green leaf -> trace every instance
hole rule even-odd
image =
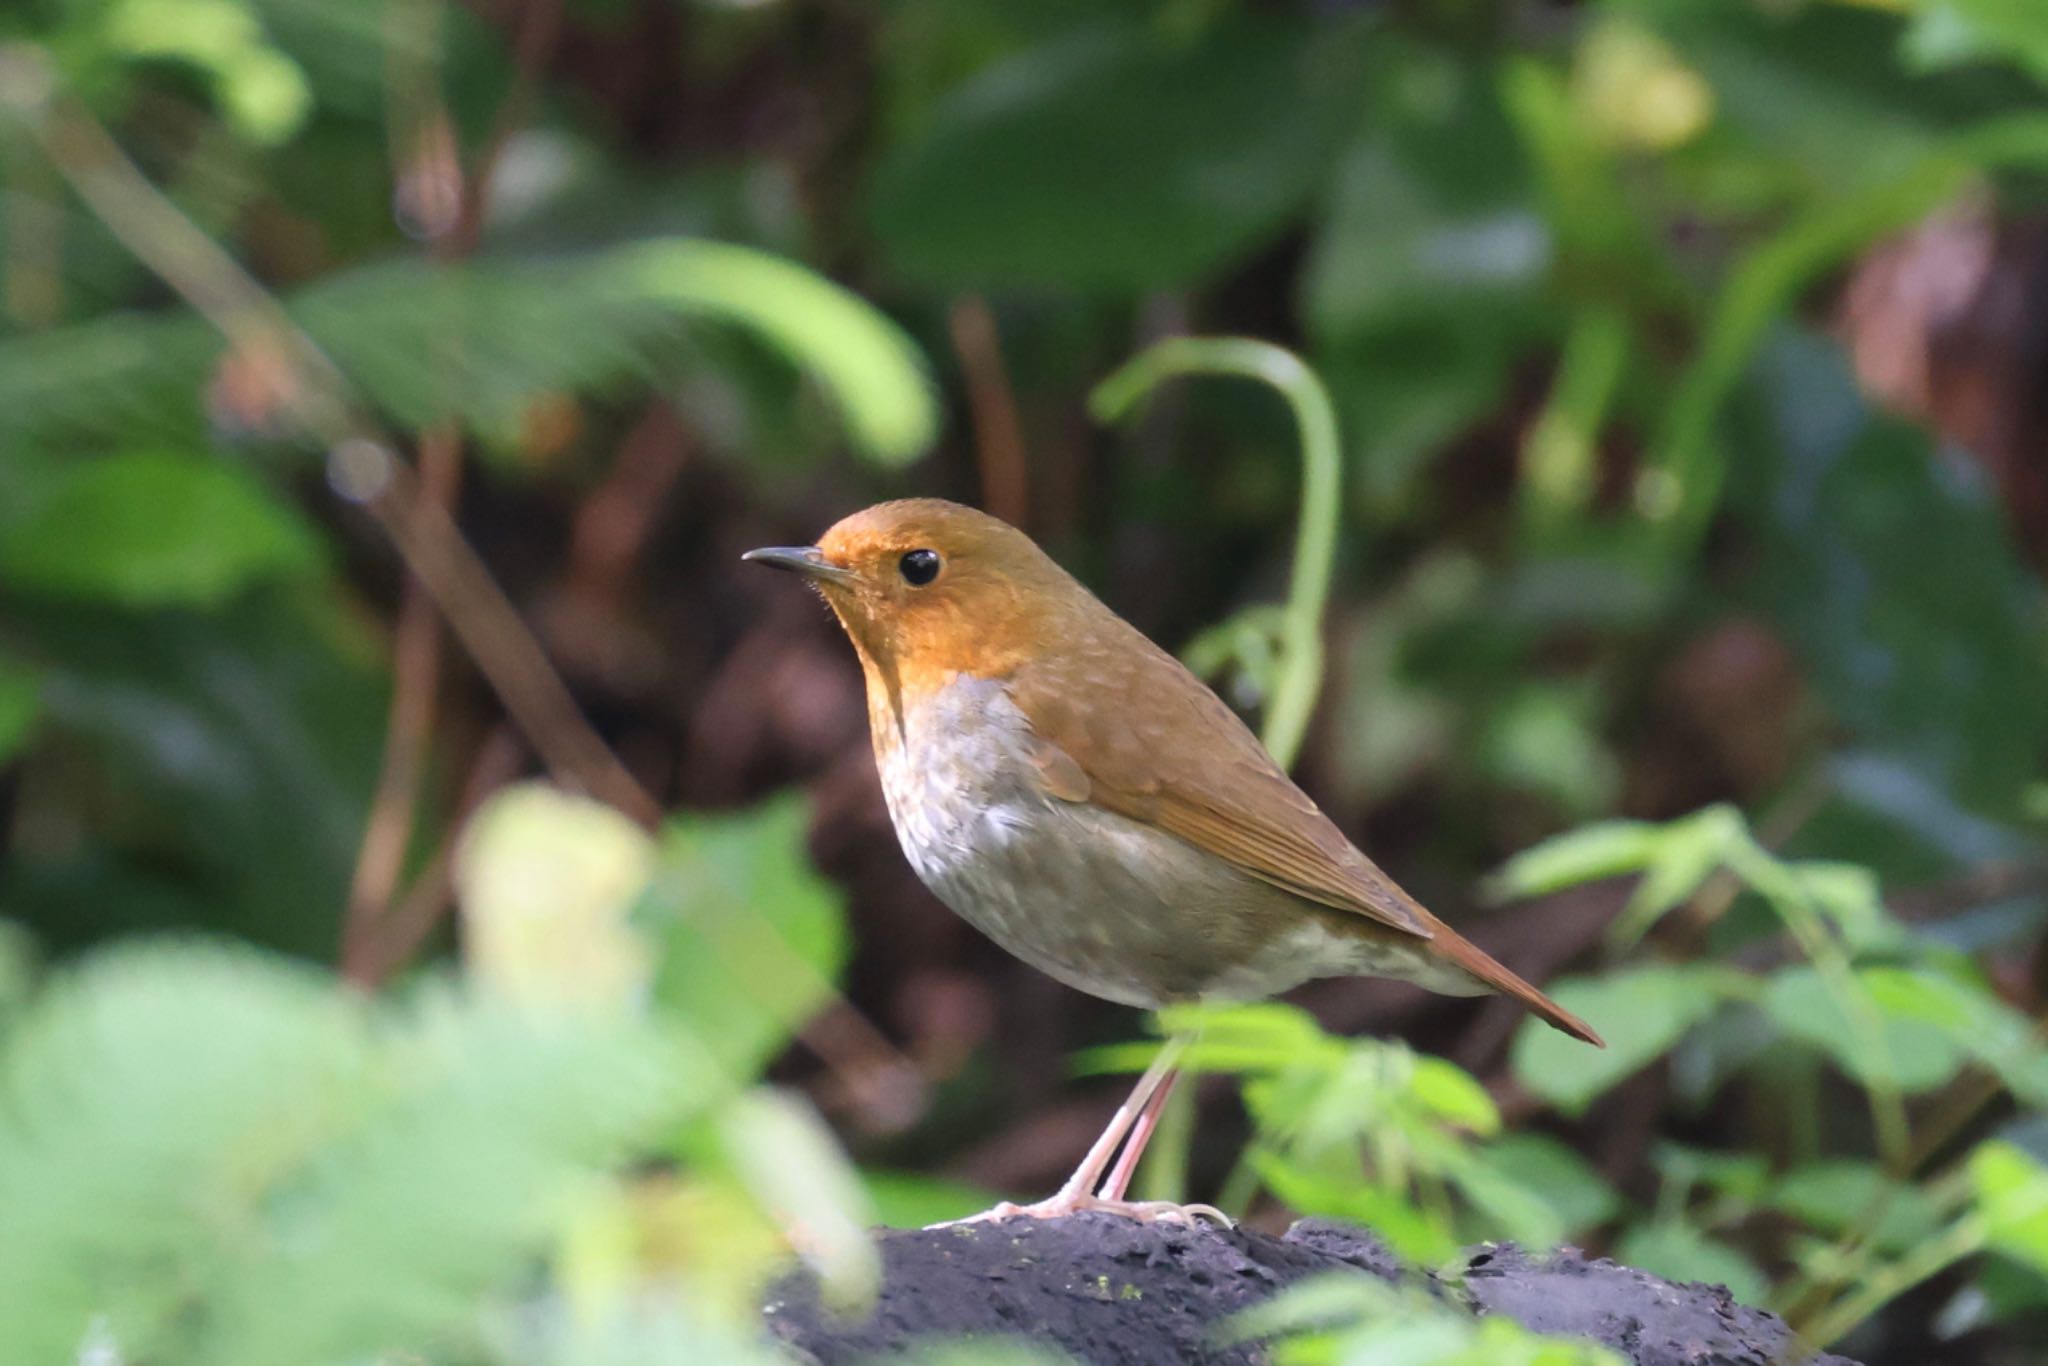
[[[323,562],[317,539],[297,513],[271,496],[251,475],[228,461],[155,453],[134,453],[100,458],[40,463],[27,479],[17,479],[14,503],[0,513],[0,577],[20,591],[64,598],[98,599],[133,606],[206,606],[264,580],[310,572]]]
[[[1997,998],[1986,985],[1926,968],[1915,969],[1878,967],[1864,970],[1858,975],[1880,1010],[1908,1026],[1935,1030],[1981,1064],[1991,1069],[2021,1102],[2035,1108],[2048,1109],[2048,1049],[2044,1049],[2041,1034],[2035,1023]]]
[[[454,880],[464,920],[463,956],[471,976],[487,989],[528,1005],[624,1005],[641,1000],[652,972],[652,948],[627,919],[655,864],[654,842],[634,821],[603,803],[558,791],[547,783],[529,782],[502,788],[469,821],[457,853]]]
[[[1752,1261],[1729,1245],[1712,1239],[1694,1226],[1672,1219],[1637,1225],[1624,1233],[1613,1253],[1616,1260],[1677,1282],[1694,1281],[1724,1286],[1738,1302],[1754,1305],[1767,1301],[1770,1282]]]
[[[1560,1005],[1586,1019],[1607,1040],[1607,1048],[1597,1051],[1531,1019],[1517,1035],[1512,1054],[1513,1069],[1521,1083],[1568,1114],[1582,1113],[1595,1097],[1656,1059],[1716,1007],[1726,992],[1719,974],[1686,968],[1653,965],[1613,972],[1599,978],[1571,978],[1553,984],[1549,993]]]
[[[1847,1010],[1818,970],[1802,965],[1779,970],[1768,982],[1760,1003],[1767,1014],[1786,1034],[1824,1053],[1856,1080],[1891,1084],[1908,1093],[1927,1090],[1951,1078],[1962,1062],[1963,1052],[1952,1040],[1912,1019],[1882,1010],[1860,978],[1852,979],[1854,991],[1862,993],[1869,1008],[1867,1021],[1860,1012]]]
[[[412,259],[384,261],[326,277],[286,298],[287,310],[372,404],[414,429],[454,415],[495,447],[517,447],[528,411],[543,398],[613,389],[624,383],[719,372],[689,323],[730,325],[800,368],[824,390],[862,453],[899,465],[921,453],[937,433],[938,411],[921,359],[901,330],[855,296],[798,264],[731,244],[669,237],[553,262],[480,260],[450,267]],[[185,313],[150,318],[107,318],[0,343],[0,447],[202,440],[206,427],[199,404],[223,351],[210,325]],[[261,430],[276,414],[224,414]]]
[[[1083,30],[1017,53],[977,74],[940,103],[918,136],[888,153],[876,174],[870,215],[882,247],[896,268],[925,282],[952,287],[1055,285],[1123,294],[1172,287],[1211,272],[1274,234],[1308,198],[1329,153],[1332,129],[1356,99],[1355,73],[1343,69],[1350,49],[1304,26],[1229,16],[1195,39],[1122,25]]]
[[[1905,39],[1907,52],[1926,68],[1963,64],[2002,55],[2030,73],[2038,81],[2048,84],[2048,10],[2030,0],[1927,0],[1914,14],[1914,26]]]
[[[817,381],[832,398],[859,449],[881,463],[900,467],[924,453],[936,437],[939,414],[921,356],[905,333],[866,302],[807,268],[762,252],[731,244],[704,242],[655,242],[622,251],[607,263],[600,278],[623,298],[670,304],[686,315],[716,318],[748,328]]]
[[[1431,1056],[1419,1055],[1414,1059],[1414,1069],[1410,1084],[1411,1093],[1431,1114],[1447,1123],[1480,1136],[1491,1136],[1499,1131],[1501,1122],[1498,1109],[1484,1087],[1469,1073],[1449,1062]]]
[[[1498,896],[1522,898],[1543,896],[1574,886],[1640,871],[1649,865],[1664,845],[1668,828],[1647,822],[1614,820],[1591,823],[1550,838],[1515,855],[1490,879],[1490,889]]]
[[[12,758],[26,746],[43,711],[42,701],[43,675],[0,654],[0,764]]]
[[[1556,1139],[1538,1133],[1514,1133],[1474,1150],[1474,1161],[1488,1163],[1550,1206],[1565,1236],[1581,1233],[1616,1216],[1622,1201],[1612,1186],[1575,1150]]]
[[[408,1346],[416,1350],[460,1334],[472,1321],[478,1299],[513,1283],[560,1229],[598,1171],[647,1154],[659,1138],[715,1092],[687,1054],[667,1046],[645,1021],[622,1015],[542,1014],[472,997],[432,992],[392,1021],[397,1033],[387,1046],[387,1100],[354,1131],[340,1133],[298,1178],[272,1193],[254,1227],[244,1227],[202,1281],[208,1306],[191,1359],[221,1366],[365,1359]]]
[[[1977,1208],[1991,1246],[2048,1275],[2048,1170],[2021,1148],[1999,1140],[1982,1144],[1969,1156],[1968,1169],[1976,1194]]]
[[[743,815],[678,818],[665,827],[657,869],[635,912],[635,922],[660,944],[653,993],[664,1011],[689,1028],[735,1081],[753,1077],[801,1024],[832,997],[834,979],[845,961],[847,945],[838,891],[813,870],[803,846],[809,807],[798,797],[782,797]]]
[[[1819,1233],[1836,1236],[1859,1224],[1867,1211],[1882,1200],[1885,1204],[1871,1235],[1877,1247],[1891,1251],[1903,1251],[1933,1236],[1939,1228],[1942,1213],[1933,1199],[1920,1188],[1892,1177],[1876,1163],[1847,1158],[1821,1159],[1793,1169],[1777,1181],[1764,1200],[1768,1206],[1798,1218]]]
[[[136,57],[177,59],[207,74],[223,109],[241,134],[264,145],[282,142],[297,130],[311,107],[312,95],[303,72],[289,57],[265,41],[256,16],[247,5],[233,0],[126,0],[112,9],[103,38],[113,50]]]
[[[0,1318],[0,1360],[71,1361],[97,1314],[126,1349],[154,1358],[187,1286],[261,1191],[306,1160],[314,1144],[366,1104],[371,1053],[360,1010],[313,970],[214,946],[156,944],[110,950],[56,976],[11,1025],[0,1048],[0,1086],[9,1098],[0,1125],[0,1298],[12,1308]]]

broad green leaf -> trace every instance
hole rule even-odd
[[[1969,1157],[1968,1168],[1976,1194],[1977,1210],[1991,1245],[2042,1273],[2048,1275],[2048,1170],[2024,1150],[2010,1143],[1995,1141],[1982,1144]]]
[[[1417,1055],[1410,1086],[1413,1097],[1432,1114],[1447,1123],[1480,1136],[1491,1136],[1499,1131],[1501,1122],[1498,1109],[1485,1089],[1472,1075],[1456,1065],[1435,1057]]]
[[[1534,845],[1511,858],[1491,879],[1490,888],[1503,897],[1537,897],[1575,886],[1640,871],[1649,865],[1665,843],[1667,827],[1639,821],[1603,821],[1587,824]]]
[[[264,1189],[297,1168],[323,1140],[365,1106],[370,1096],[370,1044],[360,1009],[316,972],[237,949],[191,944],[129,944],[54,975],[0,1036],[0,1084],[9,1100],[0,1118],[0,1218],[10,1233],[0,1244],[0,1360],[71,1361],[95,1315],[135,1354],[155,1358],[187,1291]]]
[[[1693,1025],[1706,1017],[1722,999],[1723,986],[1716,974],[1678,967],[1652,965],[1612,972],[1597,978],[1571,978],[1551,985],[1550,994],[1560,1005],[1586,1019],[1608,1041],[1606,1049],[1593,1049],[1534,1020],[1526,1022],[1515,1040],[1512,1056],[1514,1072],[1523,1085],[1569,1114],[1580,1114],[1596,1097],[1664,1053]]]
[[[16,486],[16,503],[0,511],[0,578],[19,591],[67,599],[103,600],[130,606],[206,606],[263,580],[307,573],[321,564],[319,543],[301,518],[240,467],[227,461],[159,453],[135,453],[98,458],[43,462]]]
[[[1622,1208],[1619,1193],[1577,1152],[1555,1138],[1535,1133],[1512,1133],[1473,1150],[1473,1161],[1489,1164],[1548,1204],[1566,1235],[1579,1234],[1613,1217]]]
[[[1624,1232],[1613,1253],[1616,1260],[1674,1281],[1723,1285],[1741,1304],[1761,1304],[1768,1298],[1769,1282],[1760,1269],[1737,1249],[1711,1238],[1691,1224],[1671,1219],[1637,1225]]]
[[[646,1156],[660,1139],[717,1092],[691,1055],[672,1048],[645,1020],[618,1013],[541,1013],[474,996],[433,991],[387,1021],[382,1102],[355,1129],[338,1134],[302,1173],[272,1192],[200,1282],[210,1311],[193,1328],[199,1344],[185,1359],[221,1366],[268,1366],[279,1362],[360,1360],[408,1348],[417,1352],[465,1334],[480,1299],[512,1289],[558,1234],[601,1171]]]
[[[0,654],[0,764],[12,758],[28,743],[43,710],[41,698],[43,685],[42,674]]]
[[[1914,25],[1906,38],[1906,52],[1927,69],[1961,64],[2003,56],[2048,85],[2048,9],[2030,0],[1925,0],[1914,13]]]
[[[1871,1234],[1878,1247],[1895,1251],[1907,1249],[1934,1235],[1940,1223],[1940,1208],[1923,1189],[1890,1176],[1878,1164],[1847,1157],[1813,1161],[1784,1174],[1767,1194],[1765,1204],[1800,1219],[1819,1233],[1835,1236],[1862,1222],[1867,1212],[1883,1201],[1883,1210]]]
[[[586,1005],[624,1006],[642,1000],[652,973],[652,945],[627,919],[654,866],[654,842],[634,821],[609,806],[534,781],[503,789],[475,814],[465,831],[456,858],[455,885],[464,920],[463,950],[469,972],[486,989],[533,1006]]]
[[[900,329],[854,295],[795,263],[736,245],[682,238],[654,238],[555,261],[483,259],[452,267],[404,257],[334,273],[284,298],[287,311],[373,405],[414,429],[454,416],[485,439],[487,449],[519,449],[528,415],[544,399],[727,371],[707,353],[702,323],[752,336],[813,379],[826,394],[861,452],[883,463],[904,464],[927,448],[938,429],[938,409],[919,355]],[[175,313],[157,317],[105,318],[0,342],[0,447],[204,440],[207,424],[200,404],[222,356],[222,343],[203,319]],[[263,431],[276,413],[220,414]]]
[[[1046,284],[1122,294],[1176,286],[1208,273],[1269,238],[1306,202],[1329,153],[1332,132],[1357,99],[1356,72],[1345,69],[1353,49],[1305,26],[1228,16],[1194,40],[1124,24],[1082,29],[993,64],[951,93],[910,141],[889,151],[876,173],[870,215],[884,252],[897,269],[924,281],[958,288]]]
[[[718,318],[750,329],[810,376],[830,395],[860,450],[884,464],[903,465],[923,454],[937,436],[938,409],[917,348],[899,328],[863,300],[803,266],[750,248],[713,242],[657,242],[626,249],[607,262],[600,279],[623,298],[670,304],[685,315]]]
[[[1802,965],[1781,970],[1770,978],[1760,1002],[1767,1015],[1787,1034],[1824,1053],[1858,1081],[1887,1083],[1909,1093],[1927,1090],[1949,1079],[1961,1064],[1964,1050],[1943,1034],[1909,1018],[1884,1010],[1860,978],[1851,978],[1851,990],[1860,994],[1868,1011],[1845,1007],[1817,969]]]
[[[1719,1195],[1732,1198],[1747,1206],[1760,1199],[1768,1183],[1768,1161],[1762,1154],[1713,1150],[1672,1142],[1660,1142],[1652,1149],[1651,1162],[1665,1180],[1686,1191],[1701,1185]]]
[[[1864,970],[1858,975],[1881,1011],[1909,1027],[1935,1030],[1985,1067],[1989,1067],[2024,1104],[2048,1110],[2048,1048],[2036,1024],[1998,999],[1986,985],[1927,969],[1877,967]]]
[[[118,0],[107,19],[103,37],[113,50],[136,57],[170,59],[191,65],[209,78],[219,102],[240,133],[258,143],[272,144],[284,141],[296,131],[311,108],[312,93],[300,68],[287,56],[266,41],[256,15],[248,4],[230,0]]]
[[[828,1001],[848,948],[837,891],[812,869],[803,845],[809,810],[800,798],[783,797],[742,815],[678,817],[663,832],[658,866],[635,911],[635,923],[659,944],[653,995],[663,1010],[690,1028],[736,1080],[753,1077],[809,1016]]]

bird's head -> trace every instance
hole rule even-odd
[[[748,552],[743,558],[805,575],[844,625],[873,681],[915,693],[941,684],[953,674],[1000,677],[1056,639],[1075,614],[1099,609],[1092,596],[1018,530],[987,514],[940,499],[913,499],[880,504],[842,519],[812,547],[769,547]]]

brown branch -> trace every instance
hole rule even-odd
[[[455,814],[442,839],[415,880],[384,916],[369,925],[355,959],[355,970],[348,972],[349,981],[366,989],[374,988],[407,963],[452,904],[454,851],[467,818],[490,794],[517,775],[525,751],[509,727],[499,726],[480,746]]]
[[[659,808],[585,720],[566,685],[527,626],[446,510],[421,493],[417,477],[386,449],[356,441],[345,458],[356,466],[344,479],[395,542],[411,573],[419,579],[514,721],[533,744],[550,771],[650,827],[659,822]]]
[[[365,961],[362,955],[377,941],[374,928],[390,907],[414,828],[440,676],[442,632],[434,604],[415,571],[407,574],[393,636],[393,687],[379,774],[350,886],[341,945],[342,971],[350,980],[372,985],[398,963]],[[469,257],[480,240],[491,178],[511,136],[524,121],[539,71],[559,29],[560,0],[540,0],[529,8],[517,45],[514,75],[472,172],[463,178],[458,166],[459,204],[452,227],[435,241],[437,259],[447,264]],[[448,418],[424,433],[419,444],[419,495],[445,511],[453,510],[461,479],[462,445],[458,423]],[[444,108],[437,108],[427,117],[437,126],[453,128]]]
[[[979,295],[969,295],[957,300],[950,311],[949,324],[953,343],[967,382],[985,510],[1014,525],[1025,524],[1029,515],[1026,450],[1018,408],[1001,351],[1000,336],[992,311]]]

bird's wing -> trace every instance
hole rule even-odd
[[[1048,793],[1063,801],[1087,802],[1166,831],[1272,885],[1323,905],[1360,914],[1421,939],[1434,938],[1435,921],[1357,849],[1285,774],[1233,711],[1179,662],[1119,620],[1064,643],[1057,655],[1021,668],[1009,680],[1011,697],[1033,727],[1039,746],[1037,762]]]

